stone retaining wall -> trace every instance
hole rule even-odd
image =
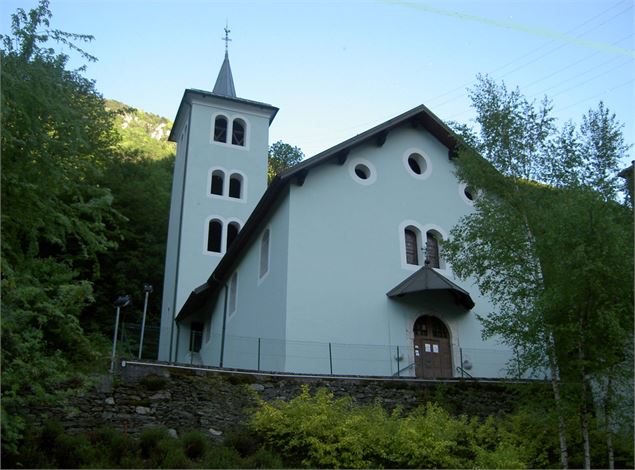
[[[279,399],[288,400],[298,395],[303,384],[308,384],[312,391],[324,386],[332,391],[336,397],[351,396],[360,404],[372,404],[378,399],[389,411],[399,404],[406,412],[428,401],[440,401],[445,408],[455,415],[485,416],[513,410],[516,394],[507,384],[472,381],[421,381],[401,379],[387,380],[375,379],[287,376],[245,373],[175,367],[147,364],[129,363],[119,369],[115,377],[102,376],[86,395],[73,399],[69,407],[51,410],[46,409],[48,416],[57,419],[68,432],[83,432],[107,425],[137,436],[145,427],[166,426],[173,435],[194,429],[203,431],[218,439],[229,432],[238,430],[246,425],[250,410],[257,406],[257,396],[266,401]],[[36,423],[45,420],[43,410],[34,410],[32,417]]]

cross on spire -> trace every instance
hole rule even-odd
[[[229,37],[229,33],[232,31],[228,28],[228,25],[226,21],[226,27],[224,28],[225,36],[224,38],[220,38],[224,41],[225,41],[225,49],[226,55],[228,52],[228,44],[231,40],[232,41]]]

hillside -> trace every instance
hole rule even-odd
[[[106,100],[106,110],[117,112],[116,124],[122,138],[122,147],[126,152],[139,153],[151,159],[163,159],[175,153],[175,144],[167,140],[173,123],[166,118],[135,108],[114,100]]]

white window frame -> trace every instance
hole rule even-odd
[[[202,253],[208,256],[221,257],[227,252],[227,233],[229,224],[233,222],[239,224],[239,233],[244,227],[244,223],[241,219],[235,218],[227,218],[217,215],[211,215],[206,218],[203,230],[203,234]],[[207,245],[209,233],[209,222],[213,219],[217,219],[222,223],[221,240],[221,252],[212,252],[207,250]]]
[[[402,157],[402,161],[405,168],[408,174],[414,178],[420,180],[424,180],[428,179],[431,175],[433,167],[431,158],[426,152],[419,148],[408,148],[404,153]],[[420,174],[416,174],[410,167],[408,162],[409,158],[413,154],[417,154],[421,156],[425,162],[426,166],[425,170]]]
[[[440,236],[441,240],[438,240],[439,252],[439,268],[433,268],[443,271],[448,271],[448,265],[442,255],[442,249],[441,245],[443,241],[448,239],[448,234],[446,230],[435,224],[425,224],[423,232],[421,233],[427,237],[427,232],[430,231],[437,232]]]
[[[238,309],[238,298],[237,294],[238,288],[238,271],[235,271],[232,275],[229,280],[228,286],[229,290],[228,295],[228,319],[232,318],[236,313]]]
[[[246,115],[219,111],[212,114],[210,138],[209,140],[210,144],[218,145],[234,149],[249,150],[251,129],[251,125],[249,119],[245,116]],[[233,124],[236,119],[239,119],[243,121],[245,126],[245,145],[236,145],[231,143],[233,130]],[[223,142],[214,140],[215,123],[217,116],[224,116],[228,121],[226,142]]]
[[[268,226],[263,232],[261,237],[260,250],[259,277],[258,284],[259,286],[269,274],[271,267],[270,265],[271,261],[271,230]],[[265,272],[262,272],[263,256],[263,246],[265,238],[265,234],[267,234],[267,244],[265,257],[266,261],[266,268]]]
[[[374,165],[368,160],[364,158],[357,157],[350,160],[348,164],[348,168],[349,174],[354,181],[359,184],[365,186],[371,185],[376,182],[377,178],[377,171]],[[365,179],[360,178],[355,172],[355,167],[360,164],[365,166],[369,169],[370,173],[369,177]]]
[[[426,232],[423,230],[423,226],[415,220],[404,220],[399,225],[399,234],[398,238],[400,251],[401,267],[406,270],[413,271],[420,269],[425,261],[425,252],[422,250],[423,236]],[[419,264],[415,265],[407,263],[406,245],[405,234],[405,228],[412,227],[416,230],[417,242],[417,249],[418,251],[417,256]]]
[[[208,198],[217,199],[221,199],[234,202],[246,203],[247,198],[248,182],[247,176],[243,171],[235,169],[229,169],[219,166],[214,166],[209,169],[208,173],[206,194]],[[231,176],[236,174],[242,178],[241,187],[241,197],[239,198],[229,197],[229,187]],[[224,175],[223,182],[222,194],[212,194],[211,191],[212,176],[215,171],[222,171]]]

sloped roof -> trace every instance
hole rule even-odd
[[[423,293],[431,291],[446,291],[451,293],[459,303],[460,303],[468,310],[474,307],[475,304],[468,292],[463,289],[429,266],[425,265],[388,292],[386,295],[391,298],[400,297],[408,294],[419,293]]]
[[[205,284],[201,285],[192,292],[176,317],[177,321],[182,320],[192,314],[225,285],[242,253],[251,243],[258,234],[261,225],[267,221],[268,217],[279,197],[285,193],[285,188],[291,183],[302,185],[306,176],[311,169],[328,162],[344,163],[351,149],[368,142],[373,142],[379,146],[383,145],[390,131],[400,126],[408,125],[426,130],[449,149],[448,157],[453,159],[460,141],[459,137],[424,105],[420,105],[322,152],[298,164],[276,176],[269,186],[240,232]]]
[[[269,124],[273,121],[279,109],[278,108],[266,103],[241,98],[224,96],[207,91],[198,89],[186,89],[179,106],[174,122],[175,124],[184,111],[185,107],[191,104],[193,98],[212,98],[227,101],[231,103],[236,103],[248,105],[259,109],[269,114]],[[167,140],[176,142],[176,137],[175,133],[176,125],[173,126]]]
[[[214,94],[227,97],[236,98],[236,95],[233,78],[227,52],[225,52],[225,56],[214,87],[213,92]]]

